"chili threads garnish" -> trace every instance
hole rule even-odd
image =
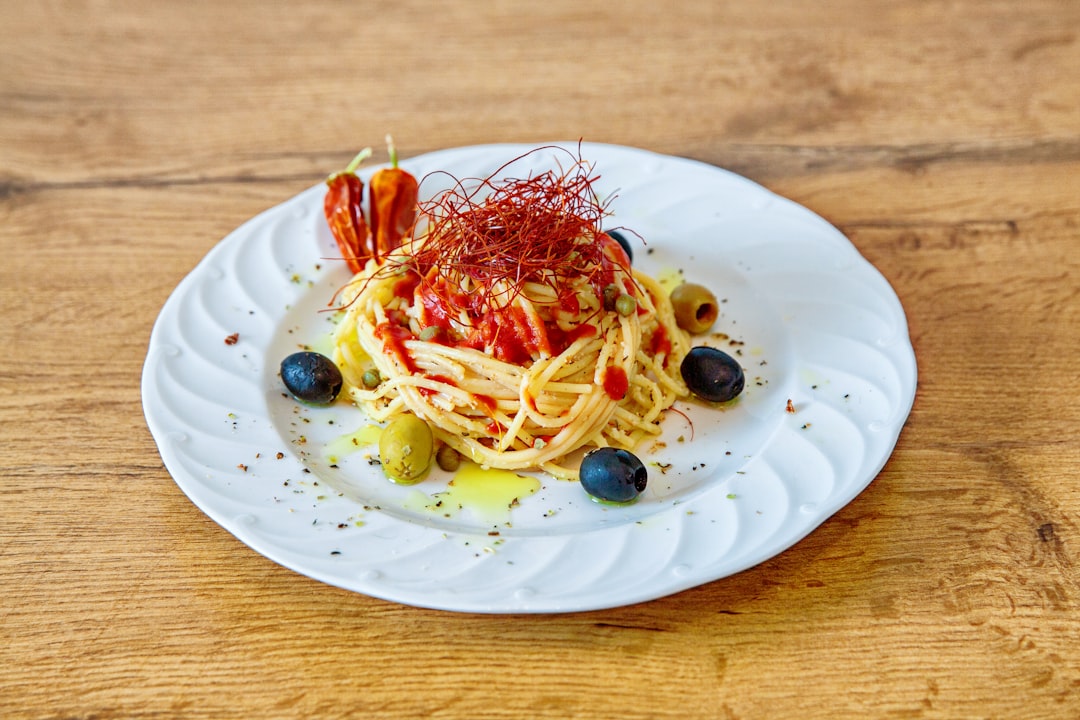
[[[616,266],[629,273],[623,254],[612,251],[607,245],[618,246],[602,232],[602,219],[609,214],[606,201],[600,200],[593,186],[599,178],[589,163],[565,148],[554,148],[570,155],[570,165],[521,178],[495,179],[509,166],[533,153],[550,148],[537,148],[508,162],[486,178],[466,180],[455,179],[452,187],[419,204],[419,218],[425,232],[409,253],[392,253],[377,274],[407,271],[418,276],[426,294],[431,295],[454,313],[461,310],[476,318],[508,308],[529,282],[545,286],[564,301],[569,281],[585,279],[599,297],[614,278]]]

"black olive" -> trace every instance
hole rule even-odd
[[[340,392],[343,382],[342,374],[335,364],[327,357],[315,352],[297,352],[287,357],[282,361],[280,370],[282,379],[287,389],[298,399],[304,402],[321,405],[331,404]]]
[[[618,243],[626,253],[628,258],[633,262],[633,253],[629,242],[623,234],[615,230],[606,230],[604,232],[618,242]]]
[[[634,500],[647,487],[647,471],[640,459],[627,450],[605,447],[590,452],[583,458],[579,472],[580,482],[584,490],[597,499],[610,502],[628,502]]]
[[[680,368],[681,374],[691,392],[705,400],[716,402],[724,402],[734,399],[743,391],[745,380],[744,371],[736,360],[729,355],[715,348],[704,346],[698,346],[691,349],[684,358]]]

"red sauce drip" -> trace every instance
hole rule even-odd
[[[412,300],[416,288],[419,284],[421,279],[417,273],[413,272],[408,272],[400,279],[393,284],[393,294],[397,297],[407,300]]]
[[[549,326],[547,330],[553,354],[557,354],[561,353],[574,342],[582,338],[591,337],[598,332],[596,327],[586,323],[577,326],[567,331],[563,331],[556,326]]]
[[[500,360],[521,365],[528,363],[532,358],[532,353],[551,352],[551,346],[546,329],[542,323],[535,323],[521,308],[511,307],[498,311],[492,311],[483,316],[478,329],[478,337],[471,338],[465,343],[472,347],[491,347],[494,357]]]
[[[650,343],[650,353],[653,357],[663,352],[666,356],[670,356],[672,348],[671,342],[665,329],[662,325],[658,325],[651,336]]]
[[[606,368],[603,378],[603,386],[606,393],[614,400],[618,401],[623,399],[627,393],[629,384],[626,373],[621,367],[615,366]]]
[[[565,334],[569,344],[572,343],[580,339],[596,335],[598,331],[595,326],[588,324],[583,324],[577,326]]]
[[[531,359],[526,339],[519,334],[519,328],[512,324],[500,324],[493,314],[489,314],[485,319],[482,330],[485,340],[484,344],[492,348],[495,357],[500,360],[514,364],[523,365]]]
[[[486,414],[490,416],[493,416],[497,408],[497,402],[495,398],[487,395],[479,394],[473,394],[473,397],[477,404],[481,406]]]
[[[375,336],[384,342],[384,351],[392,352],[398,359],[407,372],[414,373],[419,370],[404,344],[408,340],[414,339],[410,330],[406,327],[389,323],[380,323],[375,330]]]
[[[421,306],[420,321],[423,326],[434,326],[449,331],[451,327],[449,314],[446,306],[429,286],[424,286],[419,294],[419,299]]]
[[[457,386],[454,380],[445,376],[439,375],[429,375],[428,378],[437,382],[455,387]],[[433,395],[438,394],[438,390],[422,387],[417,387],[418,392],[425,397],[429,397]]]
[[[514,306],[512,310],[515,322],[521,335],[526,342],[530,354],[534,352],[544,352],[551,353],[551,348],[545,324],[537,318],[528,314],[520,308]]]

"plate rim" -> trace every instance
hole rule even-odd
[[[886,276],[860,253],[848,237],[807,207],[790,201],[756,182],[731,171],[698,160],[615,144],[570,142],[478,144],[438,150],[401,161],[403,165],[433,158],[512,151],[523,152],[547,145],[580,148],[587,159],[590,149],[652,158],[661,163],[687,163],[709,173],[719,173],[740,186],[765,195],[772,201],[795,207],[798,214],[814,219],[852,250],[864,271],[871,270],[879,292],[893,307],[903,332],[894,340],[906,353],[908,362],[900,379],[902,392],[881,451],[864,479],[852,484],[847,491],[835,497],[801,532],[788,536],[781,546],[759,547],[745,556],[738,566],[715,577],[700,577],[692,574],[652,590],[647,587],[616,597],[575,602],[547,601],[512,596],[506,603],[457,603],[445,599],[431,601],[388,590],[376,583],[342,582],[340,577],[306,566],[265,548],[255,535],[219,507],[207,502],[196,490],[199,481],[185,476],[180,461],[175,458],[169,440],[169,429],[148,400],[156,395],[153,370],[163,342],[161,328],[184,294],[198,284],[198,277],[228,243],[235,243],[261,221],[310,194],[314,194],[321,184],[308,188],[250,218],[213,245],[170,294],[155,321],[149,340],[140,385],[144,416],[167,471],[190,501],[211,519],[250,548],[274,562],[320,582],[392,602],[433,609],[477,613],[547,613],[597,610],[644,602],[737,574],[778,555],[798,543],[858,496],[872,483],[890,460],[916,399],[918,372],[905,311]],[[365,168],[367,176],[386,164]]]

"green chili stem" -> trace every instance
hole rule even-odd
[[[345,173],[354,173],[358,168],[362,162],[372,155],[372,149],[370,147],[362,149],[345,168]]]
[[[396,148],[393,143],[391,135],[387,134],[385,139],[386,139],[391,167],[396,169],[398,166],[398,156]]]

